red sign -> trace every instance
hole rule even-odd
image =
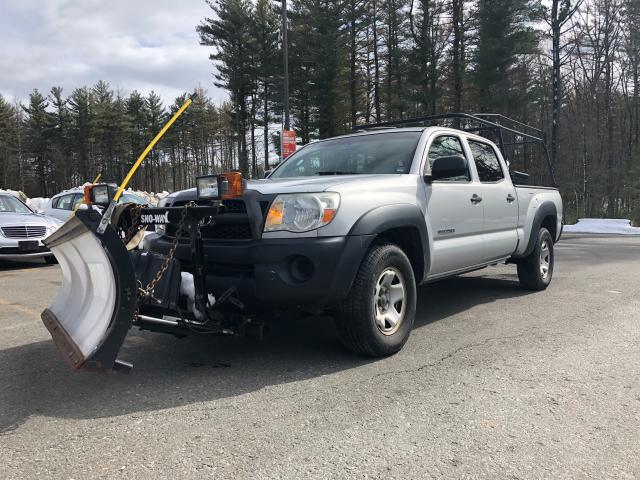
[[[282,155],[283,159],[285,159],[296,151],[296,136],[295,131],[291,130],[282,130]]]

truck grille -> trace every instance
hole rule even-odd
[[[227,219],[224,215],[217,220],[213,226],[204,226],[201,228],[202,238],[210,240],[249,240],[253,238],[245,204],[243,200],[225,200],[221,203],[226,207],[226,211]],[[166,230],[166,235],[170,237],[175,237],[176,231],[175,225],[167,225]],[[182,206],[189,202],[183,201],[177,201],[171,205],[177,207]],[[212,202],[199,200],[195,202],[199,205],[211,205]],[[188,238],[186,232],[183,238]]]
[[[46,234],[46,226],[8,226],[6,227],[2,227],[2,232],[5,237],[18,239],[35,238],[44,237]]]

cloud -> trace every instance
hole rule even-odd
[[[226,100],[226,93],[213,85],[214,68],[209,58],[211,47],[200,46],[195,28],[205,17],[214,15],[204,0],[12,0],[0,2],[0,93],[7,98],[24,100],[35,87],[45,94],[54,86],[62,86],[67,96],[74,88],[94,84],[99,80],[105,80],[115,89],[121,89],[126,94],[135,89],[145,94],[153,90],[168,104],[182,92],[201,86],[217,101]]]

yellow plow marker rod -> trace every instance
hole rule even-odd
[[[101,179],[102,173],[99,173],[93,181],[92,184],[95,184]]]
[[[114,201],[117,202],[122,194],[127,185],[145,158],[151,150],[171,126],[190,105],[192,102],[192,96],[180,108],[160,131],[140,155],[120,186],[114,197]]]

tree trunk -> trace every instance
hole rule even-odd
[[[462,110],[462,66],[461,51],[463,30],[462,29],[463,0],[452,0],[452,9],[453,35],[453,56],[452,60],[453,78],[453,111],[459,114]]]
[[[377,0],[372,0],[373,30],[373,45],[374,67],[374,103],[376,119],[376,122],[381,122],[381,113],[380,90],[380,72],[378,46],[377,25]]]
[[[553,64],[552,68],[553,72],[552,87],[552,123],[551,146],[551,157],[552,171],[555,174],[559,148],[558,142],[559,136],[559,129],[561,102],[561,70],[560,47],[561,25],[559,17],[559,4],[560,0],[552,0],[551,24],[552,32],[552,50]]]

